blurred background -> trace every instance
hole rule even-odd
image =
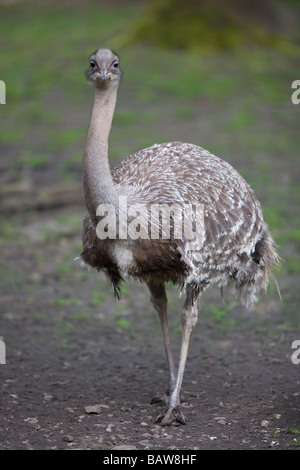
[[[91,373],[89,384],[94,377],[90,364],[95,357],[95,368],[102,366],[98,354],[107,361],[112,358],[112,366],[101,370],[102,383],[107,376],[110,385],[122,379],[119,356],[112,357],[121,345],[127,348],[123,358],[135,368],[147,361],[141,352],[152,350],[148,367],[152,371],[152,359],[165,366],[159,323],[149,302],[146,288],[128,283],[123,287],[123,299],[116,305],[111,291],[96,273],[81,269],[78,262],[73,261],[81,251],[81,224],[85,212],[81,179],[81,163],[93,98],[93,90],[84,77],[90,54],[100,47],[110,47],[119,54],[121,67],[124,73],[110,139],[110,159],[112,167],[126,156],[152,144],[167,141],[180,140],[200,145],[233,165],[245,178],[255,191],[284,261],[277,278],[283,298],[279,301],[275,284],[271,283],[269,291],[249,313],[235,306],[227,295],[223,304],[218,291],[208,291],[201,314],[201,325],[194,335],[201,340],[192,342],[190,364],[199,364],[199,347],[204,348],[209,360],[201,365],[210,372],[210,364],[219,364],[219,358],[209,363],[216,352],[210,338],[220,339],[218,354],[229,355],[224,360],[228,367],[240,364],[223,340],[224,331],[241,339],[242,348],[252,343],[253,371],[257,370],[256,352],[263,346],[267,356],[278,356],[269,369],[272,382],[277,373],[271,368],[289,361],[292,339],[299,339],[300,227],[299,104],[292,104],[292,83],[300,78],[300,2],[296,0],[148,0],[139,1],[103,0],[42,1],[0,0],[0,79],[6,83],[6,104],[0,104],[0,242],[1,254],[0,277],[0,334],[6,340],[9,368],[5,368],[13,397],[27,389],[34,399],[31,382],[37,368],[40,379],[34,381],[38,407],[41,403],[39,394],[45,391],[49,375],[63,371],[57,383],[64,383],[66,370],[72,371],[79,356],[88,362],[72,378],[75,394],[81,386],[81,375]],[[178,293],[170,289],[170,326],[179,343],[180,323]],[[6,406],[11,402],[12,414],[18,413],[12,397],[7,399]],[[19,426],[17,420],[12,423],[12,441],[17,436],[13,426]],[[20,377],[22,391],[18,391],[15,377]],[[33,408],[31,416],[40,416],[41,410]],[[287,369],[284,384],[292,374]],[[124,365],[124,383],[128,376]],[[27,413],[22,405],[19,412]],[[239,369],[243,375],[244,362]]]
[[[300,30],[299,25],[299,1],[243,0],[193,0],[103,1],[35,1],[1,0],[0,5],[0,79],[6,83],[6,105],[1,105],[0,148],[1,152],[0,169],[2,224],[2,243],[11,242],[10,216],[21,217],[27,212],[64,206],[75,203],[83,205],[81,186],[81,160],[90,117],[93,93],[84,76],[90,54],[100,46],[112,47],[120,56],[124,73],[110,141],[110,157],[112,166],[130,153],[159,142],[177,140],[198,144],[228,161],[246,178],[262,202],[266,219],[274,234],[285,262],[284,267],[285,274],[300,274],[299,244],[300,240],[299,211],[300,198],[299,175],[299,107],[291,102],[292,82],[299,78]],[[80,221],[77,225],[74,218],[75,230],[80,231]]]

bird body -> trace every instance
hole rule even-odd
[[[175,420],[185,424],[185,419],[180,408],[180,392],[191,333],[197,320],[199,298],[201,293],[213,284],[222,287],[234,284],[243,303],[248,306],[254,302],[261,289],[266,289],[270,272],[278,262],[278,256],[274,248],[272,238],[264,221],[260,205],[248,184],[231,165],[198,146],[180,142],[157,144],[129,156],[110,172],[108,161],[108,138],[115,107],[120,74],[117,56],[107,49],[101,49],[91,57],[91,64],[88,75],[95,87],[95,99],[83,163],[85,197],[89,213],[83,220],[83,250],[81,257],[84,262],[106,273],[118,295],[122,278],[129,277],[146,283],[150,291],[153,304],[160,317],[166,352],[170,370],[170,393],[167,410],[160,419],[164,426]],[[179,286],[186,296],[182,317],[183,337],[179,364],[177,373],[174,365],[168,333],[165,285],[167,281]],[[186,233],[182,232],[180,237],[175,236],[175,220],[174,210],[169,213],[170,228],[169,237],[162,237],[162,219],[156,220],[160,236],[151,238],[152,208],[171,207],[182,207],[182,220],[189,220],[194,233],[201,231],[201,243],[191,245]],[[120,229],[123,205],[126,200],[126,220],[128,224],[135,222],[134,236],[120,236],[120,231],[112,238],[98,236],[97,225],[101,220],[98,209],[101,204],[116,211],[111,219]],[[202,210],[202,225],[197,228],[194,211],[187,210],[196,206]],[[139,215],[138,224],[134,218],[132,207]]]
[[[184,288],[190,283],[199,294],[213,284],[223,288],[232,283],[236,285],[242,301],[246,305],[252,304],[260,290],[266,288],[270,263],[276,259],[271,237],[263,219],[261,208],[250,187],[234,168],[224,161],[198,146],[179,142],[174,142],[152,146],[128,157],[119,164],[111,173],[118,194],[127,194],[128,204],[142,203],[147,205],[154,204],[203,204],[204,216],[205,239],[201,250],[185,255],[184,240],[172,240],[171,244],[156,240],[113,240],[98,240],[95,227],[87,215],[85,222],[85,234],[83,259],[86,263],[106,272],[117,290],[123,277],[130,277],[145,282],[152,275],[166,282],[170,281]],[[98,254],[104,251],[108,259],[102,262]],[[118,284],[114,281],[116,273],[119,280]]]

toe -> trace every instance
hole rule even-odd
[[[177,422],[184,425],[187,423],[186,419],[180,407],[181,406],[177,406],[173,408],[169,408],[167,411],[164,415],[159,415],[155,422],[160,423],[161,426],[169,426],[173,424],[171,423]]]

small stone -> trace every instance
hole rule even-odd
[[[24,421],[29,423],[32,424],[37,424],[38,422],[38,418],[36,417],[34,418],[28,418],[24,419]]]
[[[143,441],[139,441],[139,444],[144,447],[148,447],[150,444],[149,440],[141,440]]]
[[[101,412],[101,405],[94,405],[90,406],[86,406],[85,409],[86,413],[91,414],[100,414]]]
[[[226,417],[220,416],[219,417],[215,417],[212,419],[217,420],[215,421],[219,424],[226,425]]]
[[[135,450],[137,449],[136,446],[128,444],[129,445],[122,444],[124,445],[118,445],[114,447],[113,446],[113,450]]]
[[[47,401],[51,401],[53,398],[54,397],[50,394],[44,393],[44,400]]]
[[[109,423],[106,429],[107,432],[112,432],[112,428],[114,425],[115,424]]]

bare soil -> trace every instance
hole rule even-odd
[[[80,222],[85,212],[83,205],[79,204],[41,211],[30,211],[10,217],[11,237],[6,236],[2,252],[1,315],[1,333],[6,343],[6,365],[0,365],[1,383],[0,408],[0,449],[150,449],[154,450],[219,449],[296,449],[300,446],[299,384],[300,365],[293,365],[291,343],[300,336],[297,327],[297,281],[293,278],[280,278],[283,301],[271,290],[256,307],[247,310],[234,303],[227,292],[222,300],[218,291],[211,291],[203,296],[199,320],[192,339],[183,385],[184,395],[183,405],[188,424],[163,428],[154,422],[160,411],[159,405],[150,405],[151,397],[165,392],[168,376],[158,318],[150,304],[148,291],[142,284],[125,284],[122,302],[114,300],[111,288],[96,272],[81,268],[78,261],[73,261],[80,249]],[[180,310],[182,302],[175,290],[170,288],[170,326],[176,357],[180,346]]]

